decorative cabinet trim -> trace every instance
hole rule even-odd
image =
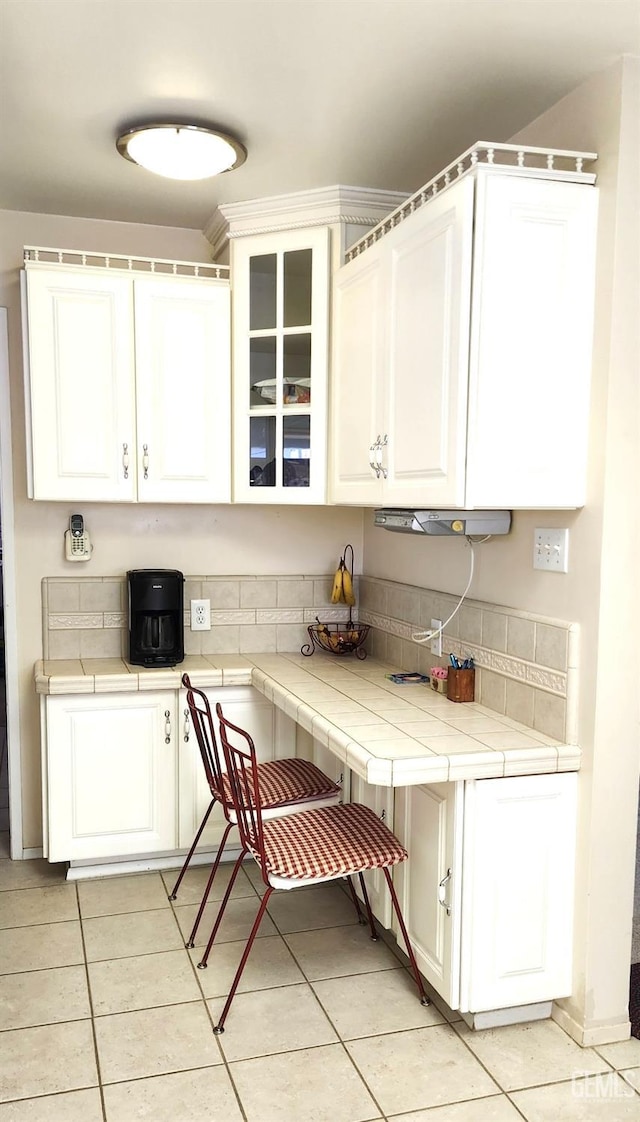
[[[366,226],[375,226],[382,218],[407,198],[408,193],[338,185],[219,206],[203,231],[212,246],[215,257],[222,250],[228,240],[248,235],[268,233],[333,224]]]
[[[229,280],[230,270],[228,266],[203,262],[174,261],[165,259],[103,253],[95,251],[81,251],[53,248],[25,246],[24,251],[24,262],[31,267],[41,264],[47,267],[59,265],[66,269],[72,267],[110,270],[116,272],[127,272],[159,275],[166,277],[184,277],[198,279],[212,279]]]
[[[388,215],[369,233],[365,235],[347,251],[346,261],[352,260],[382,238],[429,200],[440,194],[464,176],[477,171],[497,171],[503,174],[523,174],[531,178],[543,178],[590,184],[595,184],[596,175],[583,170],[584,162],[591,163],[597,159],[596,153],[540,148],[489,142],[477,142]]]

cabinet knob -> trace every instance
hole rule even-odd
[[[128,479],[129,458],[128,447],[128,443],[123,443],[123,454],[122,458],[124,479]]]
[[[188,742],[190,734],[190,712],[187,707],[184,711],[184,742]]]
[[[171,740],[171,715],[170,710],[166,710],[164,716],[165,714],[165,743],[169,744]]]
[[[148,478],[149,456],[148,455],[148,445],[143,443],[143,465],[144,479],[147,480]]]

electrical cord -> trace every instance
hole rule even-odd
[[[443,632],[445,628],[458,612],[464,601],[470,588],[473,579],[474,571],[474,544],[480,544],[487,540],[492,535],[488,535],[475,543],[470,536],[466,536],[466,540],[470,548],[471,555],[470,560],[470,567],[468,580],[465,588],[457,604],[452,612],[446,620],[442,623],[438,629],[412,634],[412,639],[416,642],[422,643],[427,642]]]

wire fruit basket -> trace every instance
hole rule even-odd
[[[303,645],[300,652],[306,656],[311,656],[317,648],[333,654],[341,655],[355,652],[357,658],[361,660],[367,658],[367,653],[363,646],[371,626],[362,623],[354,622],[351,619],[347,622],[322,623],[318,621],[307,628],[310,639],[310,643]]]

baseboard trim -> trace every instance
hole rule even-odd
[[[33,848],[24,848],[22,852],[22,859],[27,860],[34,859],[43,858],[43,847],[35,847]]]
[[[107,861],[100,863],[70,863],[66,879],[70,881],[140,873],[170,869],[178,869],[182,866],[186,854],[148,857]],[[211,865],[215,853],[203,852],[193,856],[190,866]],[[224,855],[222,863],[235,861],[241,850],[230,848]]]
[[[590,1047],[623,1041],[630,1038],[631,1026],[629,1019],[610,1025],[586,1028],[578,1022],[563,1008],[554,1003],[551,1013],[552,1019],[574,1040],[583,1047]]]
[[[460,1015],[469,1027],[475,1030],[479,1030],[545,1019],[550,1017],[552,1003],[549,1001],[521,1006],[509,1007],[475,1013],[461,1012]]]

